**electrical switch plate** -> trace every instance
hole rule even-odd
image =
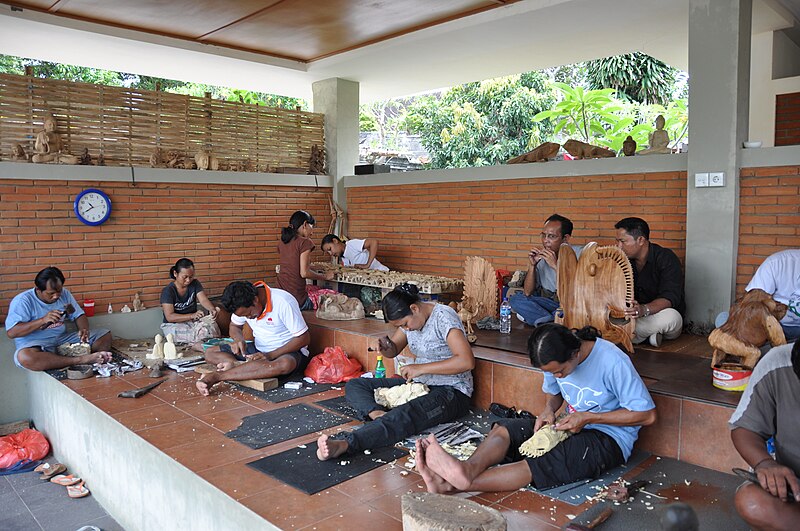
[[[708,186],[713,187],[724,187],[724,172],[714,172],[709,174],[709,181]]]
[[[695,173],[695,188],[704,187],[709,187],[709,173]]]

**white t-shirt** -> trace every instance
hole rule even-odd
[[[275,350],[287,344],[290,340],[303,334],[309,329],[304,320],[297,301],[294,296],[283,290],[275,288],[270,288],[273,312],[266,313],[259,319],[252,319],[231,315],[231,323],[242,327],[246,322],[253,330],[255,345],[259,352],[267,353]],[[302,353],[308,357],[308,351],[304,346]]]
[[[781,323],[788,326],[800,326],[800,249],[790,249],[775,253],[767,258],[759,267],[745,290],[749,291],[755,289],[760,289],[773,296],[775,300],[788,306],[788,310]]]
[[[365,239],[350,239],[345,244],[345,249],[342,258],[343,266],[350,267],[357,265],[366,264],[369,259],[369,251],[364,248]],[[380,263],[376,258],[371,262],[370,269],[385,271],[389,271],[389,268]]]

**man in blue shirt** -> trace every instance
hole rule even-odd
[[[15,341],[14,361],[17,366],[36,371],[58,369],[80,364],[102,363],[110,358],[111,332],[105,329],[90,330],[88,320],[83,310],[71,293],[63,286],[65,278],[62,272],[56,267],[47,267],[38,273],[34,281],[35,287],[18,294],[11,302],[5,324],[7,335]],[[57,354],[57,346],[78,342],[91,344],[91,354],[71,357]],[[67,331],[66,321],[74,321],[79,331],[71,333]]]

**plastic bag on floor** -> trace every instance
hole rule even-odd
[[[41,433],[34,429],[25,429],[17,433],[0,437],[0,469],[6,469],[11,468],[23,461],[33,461],[41,459],[48,454],[50,447],[48,442],[45,437]]]
[[[313,357],[309,362],[305,370],[305,376],[312,378],[317,383],[341,383],[360,376],[363,372],[362,368],[359,362],[348,357],[344,350],[339,346],[333,347],[326,347],[324,352]]]

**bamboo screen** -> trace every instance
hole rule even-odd
[[[35,138],[48,114],[52,114],[58,122],[57,130],[70,154],[79,155],[87,148],[95,160],[102,153],[106,165],[147,166],[156,146],[166,153],[174,149],[190,159],[200,150],[208,150],[221,160],[221,167],[242,168],[246,165],[252,170],[280,173],[307,173],[313,145],[324,146],[324,116],[320,114],[159,92],[6,74],[0,74],[0,159],[8,160],[14,145],[21,144],[29,156],[33,154]]]

